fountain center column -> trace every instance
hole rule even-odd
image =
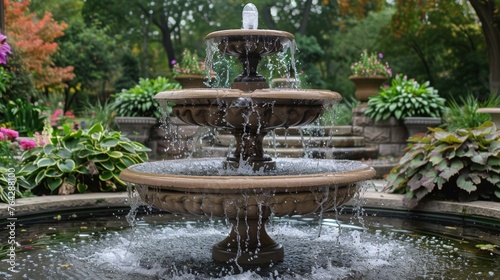
[[[281,262],[284,258],[284,250],[282,245],[275,242],[266,232],[265,225],[268,219],[264,217],[260,219],[256,218],[242,218],[230,219],[232,226],[231,232],[228,237],[213,246],[212,251],[212,256],[213,260],[226,263],[235,261],[236,258],[238,264],[246,265],[251,264],[268,264],[274,262]]]
[[[235,137],[236,143],[236,148],[234,152],[227,157],[227,161],[223,163],[225,169],[230,168],[237,169],[243,161],[251,167],[253,171],[270,171],[276,169],[276,164],[269,155],[265,154],[263,148],[263,140],[267,133],[264,129],[258,132],[254,131],[249,132],[241,131],[232,131],[232,135]]]

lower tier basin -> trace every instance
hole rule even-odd
[[[242,165],[237,169],[222,169],[223,158],[207,158],[203,159],[174,160],[144,163],[130,167],[122,172],[120,176],[125,181],[133,183],[143,202],[169,212],[214,217],[222,217],[228,219],[233,225],[228,237],[212,247],[212,259],[221,262],[234,262],[240,264],[263,264],[281,262],[284,257],[284,248],[268,236],[266,230],[266,223],[271,215],[277,217],[317,213],[337,208],[352,198],[358,190],[358,183],[372,178],[375,174],[375,169],[359,162],[343,160],[305,159],[276,159],[276,169],[271,172],[255,172],[249,167]]]

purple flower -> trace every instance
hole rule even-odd
[[[177,63],[177,61],[175,59],[171,61],[171,65],[176,65]]]
[[[19,137],[19,133],[17,131],[5,128],[1,127],[3,128],[0,128],[0,132],[2,133],[5,138],[6,136],[8,140],[12,140],[18,137]]]
[[[30,150],[36,148],[37,145],[35,141],[31,140],[22,139],[21,141],[20,139],[20,145],[22,149],[26,151],[26,150]]]
[[[11,49],[7,42],[6,43],[7,38],[6,36],[0,33],[0,64],[6,64],[7,62],[7,55],[10,54],[8,55],[12,54]]]
[[[383,57],[384,57],[382,53],[379,53],[378,56],[381,60]]]

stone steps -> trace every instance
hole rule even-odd
[[[277,135],[274,137],[270,136],[266,136],[263,141],[263,146],[275,146],[281,148],[288,148],[315,147],[360,147],[364,146],[364,138],[359,136],[330,136],[332,137],[324,136],[320,137],[308,136],[299,136],[291,135],[285,136],[281,135]],[[217,135],[215,138],[215,142],[217,146],[228,146],[235,142],[233,135]]]
[[[305,158],[303,157],[314,158],[339,159],[348,159],[357,160],[377,157],[378,151],[376,146],[368,146],[364,147],[318,148],[310,148],[306,149],[300,148],[264,148],[264,151],[272,157]],[[215,146],[213,147],[204,147],[196,152],[194,156],[197,157],[224,157],[228,155],[229,147]]]
[[[304,158],[302,157],[337,159],[348,159],[357,160],[362,159],[377,158],[378,154],[378,150],[376,146],[366,145],[364,136],[353,135],[351,126],[322,127],[316,126],[278,128],[264,138],[263,144],[266,153],[272,156],[283,157]],[[193,144],[197,142],[195,134],[199,128],[188,125],[180,125],[174,128],[180,139],[170,139],[165,131],[159,131],[156,133],[157,137],[156,151],[164,153],[162,158],[166,159],[173,158],[181,158],[185,155],[192,153],[196,157],[225,157],[229,152],[229,146],[234,145],[234,137],[226,132],[220,132],[208,141],[203,140],[203,144],[196,144],[196,151],[193,152]]]
[[[313,132],[318,136],[343,136],[352,134],[352,126],[344,126],[326,127],[322,127],[310,125],[310,126],[297,127],[283,128],[278,128],[273,131],[277,135],[299,135],[305,131]]]

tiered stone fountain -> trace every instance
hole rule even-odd
[[[132,166],[123,171],[120,176],[124,180],[133,184],[144,202],[169,212],[224,217],[232,222],[232,230],[227,238],[213,246],[212,257],[214,261],[254,265],[281,262],[284,257],[284,249],[267,234],[265,226],[269,217],[315,213],[334,209],[352,198],[358,189],[358,183],[373,177],[376,173],[371,167],[355,161],[324,159],[297,159],[273,158],[265,153],[262,146],[264,136],[275,128],[305,125],[312,122],[321,115],[324,106],[342,98],[338,93],[325,90],[269,89],[266,79],[257,73],[257,67],[261,57],[285,51],[294,39],[294,35],[282,31],[257,29],[257,12],[254,4],[248,4],[243,11],[243,29],[219,31],[208,34],[206,39],[217,45],[219,51],[224,54],[237,57],[243,65],[243,73],[236,78],[231,89],[220,88],[175,90],[158,93],[155,98],[161,103],[172,102],[177,105],[173,108],[173,115],[189,124],[223,129],[231,133],[236,139],[236,150],[225,158],[210,158],[171,160],[145,163]]]

